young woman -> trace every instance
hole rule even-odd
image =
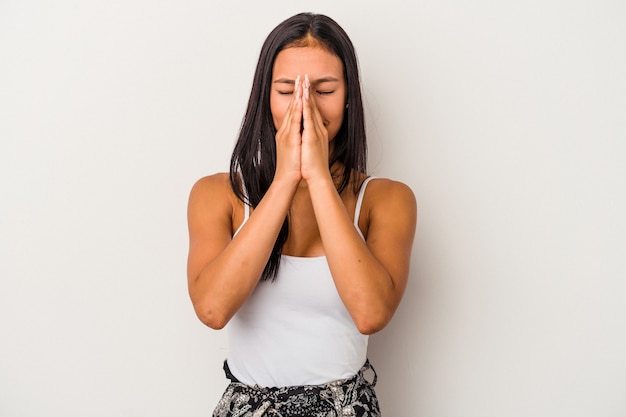
[[[208,326],[219,330],[228,323],[231,350],[223,367],[231,382],[214,412],[214,416],[380,416],[373,385],[362,374],[370,367],[366,357],[368,335],[380,330],[391,320],[405,289],[416,222],[416,202],[410,188],[398,182],[366,175],[366,138],[357,62],[351,40],[337,23],[324,15],[298,14],[281,23],[269,35],[262,48],[245,117],[232,157],[230,173],[220,173],[200,179],[191,190],[188,211],[190,242],[188,265],[188,291],[199,319]]]

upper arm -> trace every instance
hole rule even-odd
[[[218,174],[202,178],[194,184],[190,193],[188,207],[189,249],[187,267],[187,274],[190,286],[195,281],[207,264],[223,251],[232,238],[232,223],[233,207],[228,174]]]
[[[415,197],[409,187],[399,182],[383,179],[370,183],[364,201],[367,205],[368,222],[366,243],[371,252],[389,274],[394,287],[394,308],[398,305],[405,289],[408,278],[412,248],[417,220],[417,205]]]

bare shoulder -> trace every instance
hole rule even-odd
[[[229,173],[217,173],[212,175],[203,177],[196,181],[191,190],[190,195],[190,203],[211,201],[211,204],[219,203],[221,201],[230,201],[233,194],[230,183]]]
[[[368,183],[364,196],[359,225],[367,238],[368,244],[373,245],[376,241],[381,247],[392,248],[397,246],[410,247],[417,224],[417,203],[413,191],[405,183],[385,178],[376,178]]]
[[[222,192],[230,188],[230,183],[229,174],[224,172],[220,172],[215,174],[203,177],[196,181],[192,188],[191,193],[192,195],[197,194],[201,194],[215,192]]]
[[[190,216],[190,220],[198,215],[202,217],[211,216],[231,216],[233,209],[234,194],[232,190],[228,173],[219,173],[201,178],[194,184],[190,192],[188,210]]]
[[[405,184],[401,182],[385,178],[374,178],[369,184],[365,196],[366,202],[369,209],[376,209],[380,207],[387,209],[393,207],[416,212],[417,208],[417,204],[415,196],[412,190]]]

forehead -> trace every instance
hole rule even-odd
[[[290,47],[282,50],[277,56],[274,63],[273,72],[273,79],[285,77],[294,78],[298,75],[308,74],[312,78],[327,76],[333,76],[339,79],[343,79],[343,65],[339,57],[323,48],[314,46],[312,47]]]

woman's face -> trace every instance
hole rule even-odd
[[[315,46],[311,47],[292,47],[284,49],[278,54],[275,60],[272,75],[272,87],[270,95],[270,106],[275,127],[279,130],[292,97],[296,77],[299,75],[302,81],[307,73],[311,84],[311,96],[314,100],[321,115],[328,133],[329,140],[333,140],[342,125],[346,103],[346,88],[343,73],[343,64],[337,56],[320,47]]]

